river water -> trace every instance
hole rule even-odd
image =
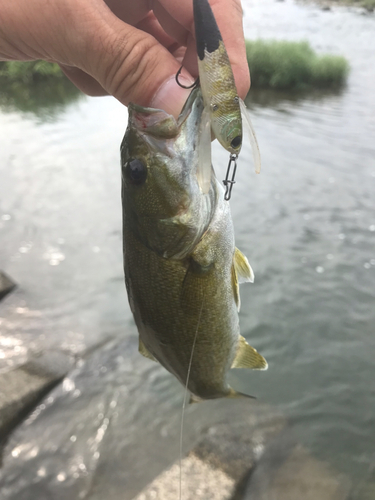
[[[347,475],[355,486],[375,480],[375,124],[375,17],[354,9],[337,7],[325,12],[315,5],[265,0],[244,0],[246,38],[307,39],[317,51],[344,55],[352,65],[347,87],[339,93],[276,97],[253,92],[249,103],[262,154],[263,172],[257,177],[248,165],[252,153],[247,145],[241,154],[238,177],[231,202],[237,245],[248,257],[255,272],[256,282],[241,288],[241,332],[268,359],[269,372],[251,373],[239,370],[231,376],[236,389],[254,395],[289,417],[296,438],[316,456]],[[8,500],[100,498],[129,500],[178,455],[178,436],[183,389],[167,372],[137,354],[137,333],[130,313],[123,282],[122,261],[119,147],[126,125],[127,111],[112,98],[83,98],[50,112],[20,111],[10,105],[0,111],[0,267],[16,280],[20,288],[0,305],[0,371],[7,371],[40,352],[62,351],[73,359],[74,370],[12,435],[6,447],[0,479],[1,499]],[[188,408],[184,438],[186,450],[204,426],[233,414],[233,401],[216,401]],[[212,159],[220,179],[224,175],[228,155],[215,143]]]

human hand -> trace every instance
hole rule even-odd
[[[0,60],[31,60],[40,59],[58,63],[75,85],[88,95],[99,95],[110,94],[126,105],[130,102],[163,109],[177,117],[189,92],[176,84],[175,75],[182,63],[185,67],[179,80],[189,86],[197,77],[197,59],[194,36],[193,6],[191,0],[100,0],[65,0],[61,1],[39,0],[0,0]],[[248,91],[250,82],[242,28],[242,12],[240,0],[210,0],[211,5],[223,38],[232,66],[239,96],[244,98]]]

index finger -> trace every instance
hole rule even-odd
[[[245,98],[250,86],[250,78],[246,54],[242,22],[243,14],[242,8],[240,0],[207,0],[210,4],[223,39],[233,71],[238,93],[240,97]],[[194,35],[194,25],[193,6],[191,0],[157,0],[172,17],[189,32]],[[188,48],[184,59],[185,65],[190,72],[194,74],[195,62],[197,57],[194,43],[190,39],[187,44]]]

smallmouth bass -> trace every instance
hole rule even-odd
[[[207,172],[202,176],[199,152],[210,146],[210,137],[201,133],[204,105],[200,88],[192,91],[177,121],[163,111],[130,104],[128,126],[121,147],[124,261],[125,279],[129,302],[139,333],[139,350],[141,354],[160,363],[185,386],[188,378],[187,387],[195,400],[233,396],[237,394],[227,383],[226,376],[230,368],[267,369],[266,360],[240,336],[238,312],[240,304],[239,281],[253,281],[253,273],[245,256],[234,245],[234,234],[229,205],[223,198],[224,191],[211,168],[208,193],[202,186],[202,178],[207,179]]]

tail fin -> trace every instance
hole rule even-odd
[[[258,399],[254,396],[250,395],[244,393],[238,392],[231,388],[229,388],[229,391],[227,395],[228,398],[233,398],[244,397],[252,399]]]

